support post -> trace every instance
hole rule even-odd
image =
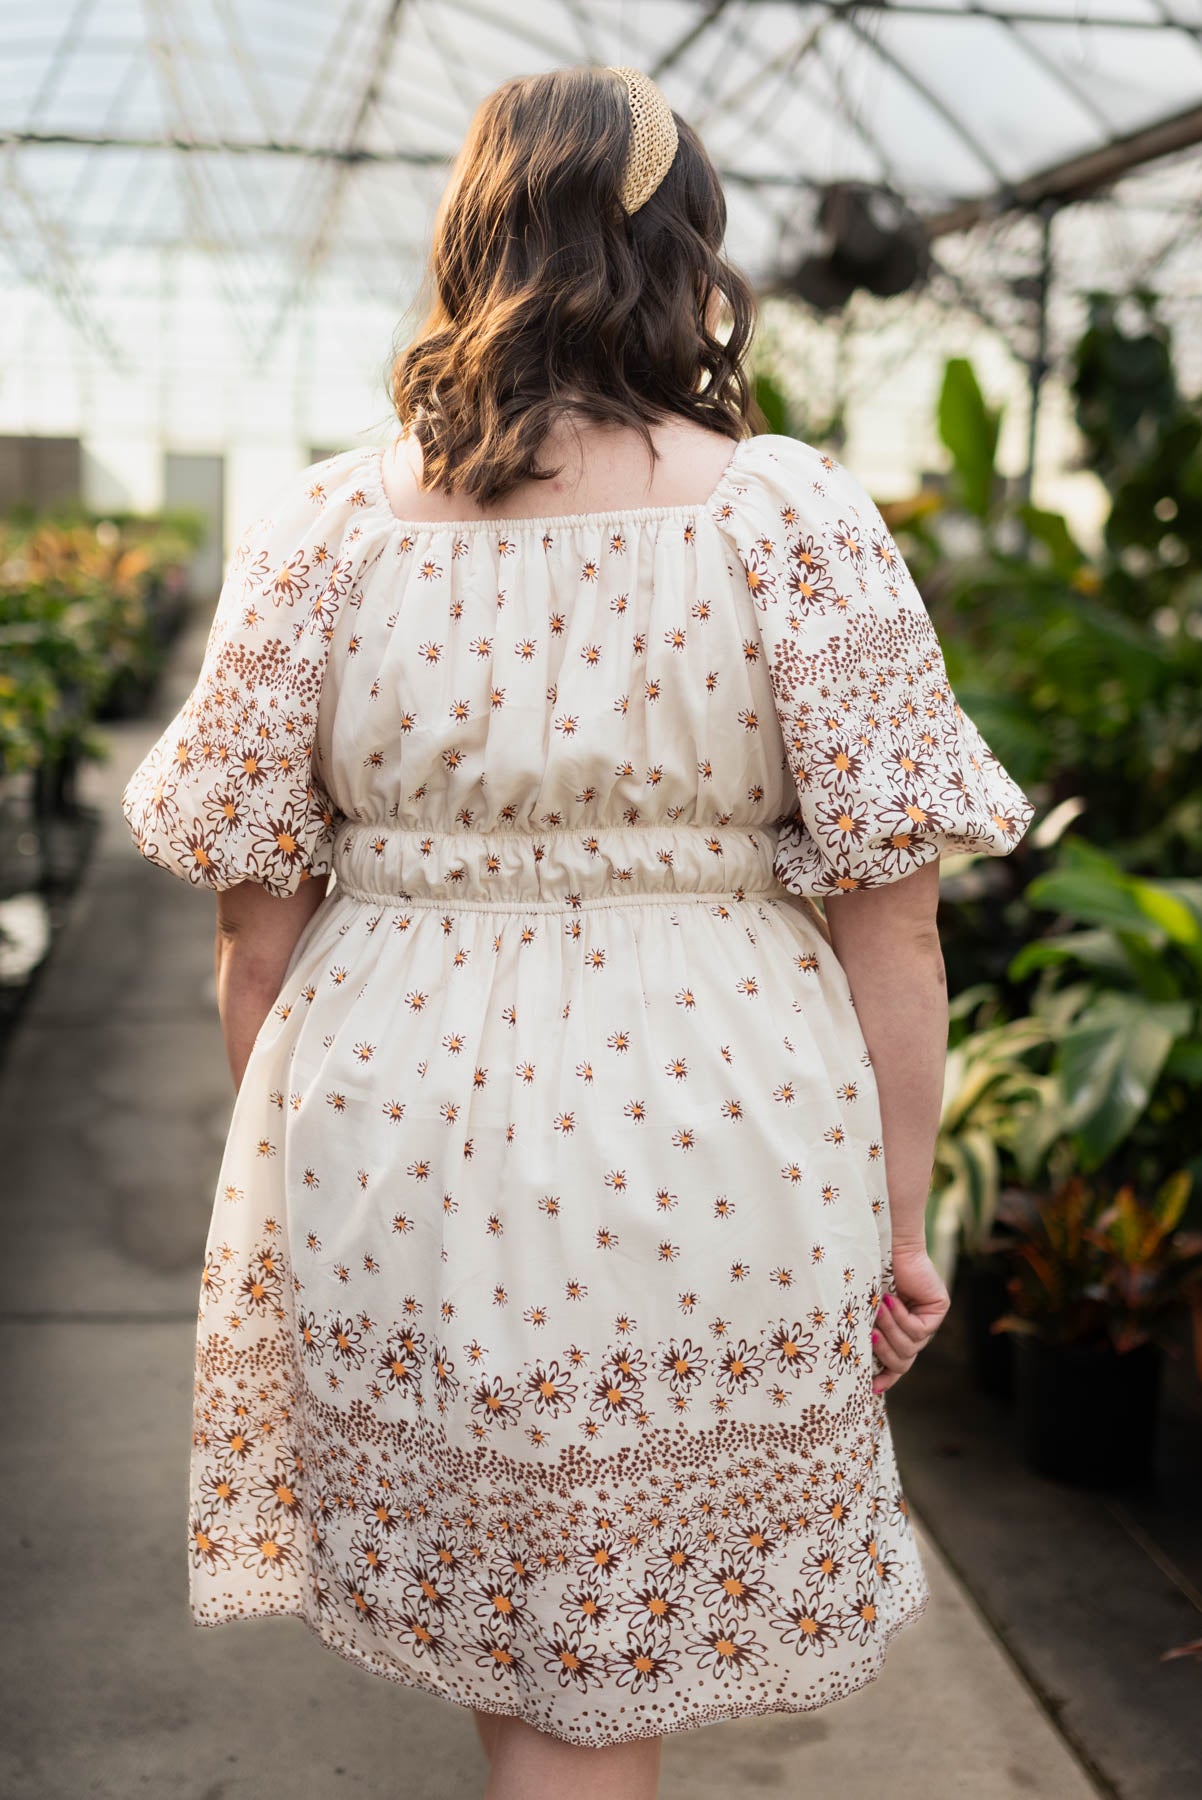
[[[1053,267],[1052,254],[1052,226],[1057,207],[1054,201],[1044,200],[1038,209],[1041,223],[1040,258],[1038,271],[1032,286],[1035,309],[1036,342],[1033,354],[1028,360],[1029,406],[1027,456],[1021,483],[1022,498],[1027,504],[1031,502],[1036,455],[1038,419],[1042,386],[1049,369],[1049,347],[1048,314]]]

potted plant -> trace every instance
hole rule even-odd
[[[98,717],[127,717],[145,701],[161,667],[169,637],[182,621],[185,590],[182,564],[198,540],[199,522],[183,514],[166,519],[93,520],[72,516],[0,523],[0,771],[32,770],[38,816],[55,816],[72,807],[74,770],[83,757],[100,754],[91,726]]]
[[[1150,1480],[1154,1466],[1158,1396],[1163,1356],[1172,1328],[1202,1267],[1202,1234],[1179,1229],[1192,1181],[1187,1171],[1176,1172],[1147,1200],[1128,1185],[1113,1191],[1076,1173],[1046,1196],[1013,1189],[1004,1194],[998,1210],[1015,1235],[1015,1271],[1009,1282],[1011,1307],[995,1328],[1014,1335],[1016,1397],[1020,1441],[1027,1460],[1038,1472],[1083,1486],[1114,1487]]]
[[[995,990],[980,986],[958,996],[951,1006],[951,1041],[946,1066],[943,1104],[927,1223],[932,1258],[948,1280],[952,1278],[963,1303],[968,1365],[975,1387],[1003,1399],[1012,1393],[1011,1342],[991,1329],[1008,1304],[1009,1236],[996,1219],[1006,1157],[1027,1174],[1038,1167],[1045,1149],[1043,1121],[1050,1116],[1051,1078],[1032,1064],[1047,1062],[1052,1038],[1048,1022],[1033,1016],[1015,1020],[998,1019]],[[971,1027],[960,1035],[965,1020]]]

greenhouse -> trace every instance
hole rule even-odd
[[[536,1797],[663,1733],[660,1800],[728,1791],[876,1795],[884,1769],[896,1800],[1162,1800],[1202,1788],[1196,1725],[1202,1579],[1202,0],[54,0],[0,3],[0,1104],[7,1239],[7,1576],[23,1626],[3,1789],[16,1797],[355,1791],[468,1798]],[[399,513],[388,478],[396,358],[429,327],[429,251],[472,119],[503,82],[568,70],[641,71],[703,142],[726,199],[725,253],[755,293],[746,439],[701,502],[475,505]],[[863,1031],[862,1067],[836,1090],[845,1112],[879,1087],[886,1164],[902,1168],[921,1093],[924,974],[883,902],[920,879],[934,860],[947,1033],[916,1230],[949,1310],[891,1390],[897,1323],[851,1305],[863,1239],[839,1224],[841,1134],[768,1044],[830,1063]],[[566,1098],[538,1140],[483,1093],[500,1052],[533,1085],[499,920],[524,918],[523,970],[623,911],[620,884],[649,887],[643,956],[591,946],[560,1025],[606,980],[663,1025],[643,1098],[605,1082],[643,1054],[624,1014],[592,1056],[542,1045]],[[601,704],[575,664],[609,667],[643,596],[607,587],[609,561],[686,514],[711,560],[686,616],[635,634],[631,677]],[[712,999],[727,950],[687,957],[681,896],[736,915],[748,946],[739,999],[760,1008],[766,1113],[743,1108],[744,1045]],[[322,885],[239,1051],[229,894],[302,910]],[[499,647],[552,587],[556,536],[604,524],[576,577],[596,620],[572,665],[545,645],[540,611],[502,673]],[[558,1256],[603,1118],[571,1344],[529,1282]],[[813,1025],[805,955],[774,972],[766,917],[784,908],[850,994],[856,1020]],[[528,815],[497,800],[514,704],[550,770]],[[413,939],[397,992],[370,1000],[348,909],[377,895],[380,957]],[[748,693],[723,740],[726,662],[700,668],[699,634],[719,643],[729,578]],[[301,1046],[261,1109],[229,1089],[276,1032]],[[595,1558],[563,1588],[566,1625],[534,1624],[557,1567],[551,1527]],[[542,1788],[496,1748],[515,1719],[562,1754]],[[793,1406],[788,1359],[843,1319],[786,1429],[754,1405]],[[435,537],[409,587],[443,624],[405,625],[402,573],[412,522]],[[889,1377],[888,1425],[867,1384],[833,1421],[840,1358]],[[335,997],[279,984],[325,931]],[[721,1243],[728,1315],[706,1301],[688,1236]],[[587,1324],[618,1263],[623,1303],[604,1362]],[[319,1137],[349,1108],[352,1180],[331,1179]],[[687,893],[698,824],[731,879]],[[474,1181],[495,1284],[471,1316],[485,1253],[465,1243]],[[786,1116],[799,1148],[776,1158],[794,1213],[759,1183]],[[920,1312],[887,1255],[864,1293]],[[444,1598],[426,1529],[449,1563],[489,1574]],[[769,1572],[815,1545],[786,1614]],[[346,503],[343,542],[289,521]],[[372,646],[400,620],[421,676]],[[791,804],[776,822],[757,816],[780,764]],[[659,118],[661,186],[687,137]],[[585,629],[559,605],[545,608],[550,645]],[[875,1019],[898,942],[896,1025]],[[419,1285],[431,1229],[446,1291]],[[842,922],[859,908],[881,934],[875,953]],[[656,1337],[659,1281],[682,1317]],[[372,875],[409,838],[402,880]],[[483,997],[466,1030],[447,994]],[[238,1234],[263,1210],[253,1265]]]

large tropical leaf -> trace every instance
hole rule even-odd
[[[969,1250],[979,1251],[986,1247],[992,1231],[1001,1183],[1000,1161],[997,1142],[987,1129],[966,1132],[961,1139],[965,1183],[962,1234]]]
[[[1034,1183],[1044,1176],[1052,1147],[1063,1137],[1065,1129],[1065,1109],[1062,1089],[1057,1076],[1047,1075],[1039,1078],[1036,1093],[1037,1103],[1025,1109],[1022,1115],[1021,1128],[1014,1133],[1011,1148],[1019,1174],[1025,1182]]]
[[[1144,936],[1153,942],[1164,943],[1166,934],[1160,921],[1149,916],[1132,889],[1133,884],[1115,868],[1113,875],[1089,869],[1060,866],[1036,877],[1026,888],[1026,898],[1032,906],[1065,914],[1086,924]]]
[[[1057,1065],[1065,1097],[1066,1121],[1074,1136],[1082,1167],[1094,1170],[1123,1141],[1144,1111],[1176,1039],[1189,1032],[1193,1008],[1182,1002],[1151,1002],[1138,995],[1107,991],[1088,1004],[1068,1026],[1060,1043]]]
[[[1099,928],[1056,934],[1030,941],[1009,964],[1008,975],[1018,983],[1037,970],[1067,963],[1075,963],[1094,972],[1126,980],[1131,975],[1131,965],[1122,943],[1112,930]]]
[[[995,464],[1001,413],[987,406],[970,362],[963,358],[952,358],[947,362],[939,401],[938,418],[940,436],[952,456],[965,506],[978,517],[984,518],[990,509],[995,481]]]

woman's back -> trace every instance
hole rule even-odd
[[[631,427],[597,426],[590,422],[561,418],[550,428],[540,448],[539,467],[550,472],[546,479],[525,479],[490,508],[482,508],[467,498],[423,486],[421,449],[413,437],[396,439],[381,456],[381,476],[391,510],[402,519],[433,522],[459,519],[528,518],[694,504],[700,509],[715,489],[735,447],[730,438],[682,419],[664,419],[649,429],[657,457],[652,465],[643,436]]]
[[[216,888],[251,875],[276,892],[293,892],[303,872],[335,867],[343,881],[387,893],[469,891],[527,899],[627,891],[645,882],[659,891],[741,890],[767,857],[796,891],[820,893],[897,877],[954,839],[964,847],[1004,847],[1022,802],[953,700],[926,615],[877,511],[846,470],[796,441],[762,436],[729,451],[703,501],[531,516],[409,520],[397,516],[380,451],[349,451],[309,470],[250,531],[235,554],[201,678],[185,712],[141,770],[128,802],[147,855]],[[749,844],[748,829],[780,824],[779,836]]]
[[[290,1612],[362,1667],[585,1746],[610,1746],[739,1713],[802,1710],[861,1687],[927,1594],[872,1364],[893,1250],[877,1085],[846,972],[806,897],[890,885],[950,849],[1008,850],[1031,811],[955,702],[931,624],[878,509],[834,459],[786,437],[747,436],[742,324],[724,347],[702,316],[722,213],[695,144],[661,161],[666,195],[636,229],[618,210],[612,147],[581,112],[620,124],[611,82],[537,77],[487,117],[439,238],[440,309],[397,375],[398,406],[440,476],[422,489],[416,464],[356,449],[309,470],[247,534],[232,562],[196,689],[128,787],[126,808],[144,854],[194,882],[305,918],[249,1043],[209,1236],[198,1343],[191,1606],[199,1622]],[[637,429],[592,431],[579,461],[557,422],[567,363],[592,381],[597,410],[659,417],[665,457],[649,474]],[[546,110],[585,145],[569,172]],[[543,1757],[539,1793],[571,1786]],[[516,151],[540,144],[537,181]],[[896,989],[896,965],[860,992]],[[901,1057],[926,1069],[910,1030]]]

